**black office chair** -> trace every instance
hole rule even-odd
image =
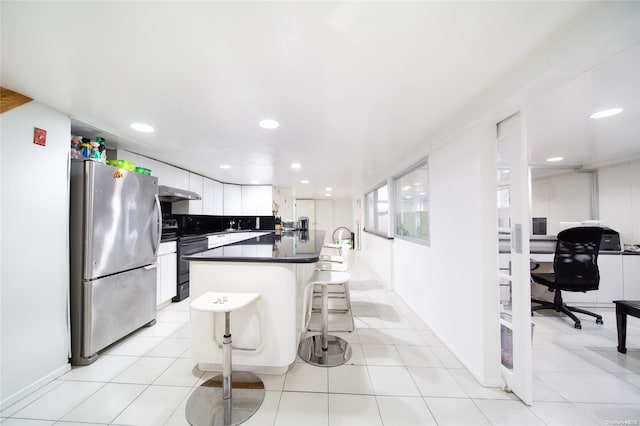
[[[542,305],[531,308],[532,312],[544,309],[553,309],[558,312],[562,312],[574,320],[576,329],[582,329],[580,321],[572,312],[577,312],[595,317],[598,324],[603,324],[602,317],[592,312],[566,305],[562,299],[562,291],[584,292],[598,289],[600,278],[597,260],[603,230],[599,227],[577,227],[561,231],[557,236],[557,241],[554,259],[554,273],[545,273],[531,272],[531,276],[534,282],[548,287],[549,291],[555,291],[554,301],[550,302],[536,299],[531,301]],[[538,269],[535,265],[532,270]]]

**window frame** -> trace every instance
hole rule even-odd
[[[428,155],[401,172],[393,176],[393,205],[394,209],[393,220],[393,236],[395,238],[430,247],[431,245],[431,214],[430,197],[431,193],[430,188],[430,175],[429,158]],[[404,235],[399,234],[397,229],[398,221],[397,217],[402,211],[401,205],[402,199],[402,189],[398,187],[400,184],[400,180],[416,170],[426,166],[426,173],[427,181],[425,189],[429,203],[426,212],[428,213],[427,224],[427,239]]]
[[[376,185],[368,191],[365,192],[363,198],[365,206],[364,211],[364,223],[365,225],[363,230],[368,233],[389,239],[393,238],[390,233],[390,230],[393,225],[393,194],[389,179],[388,179]],[[382,230],[379,229],[378,216],[378,191],[385,186],[387,187],[388,199],[388,209],[387,213],[388,217],[388,221],[386,229]],[[370,222],[369,213],[369,207],[367,203],[368,197],[371,193],[373,196],[373,229],[368,226]]]

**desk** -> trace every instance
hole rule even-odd
[[[617,331],[618,335],[618,352],[622,353],[626,353],[626,337],[627,315],[631,315],[637,318],[640,318],[640,301],[633,301],[617,300],[619,301],[614,301],[616,308]]]

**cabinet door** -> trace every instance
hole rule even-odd
[[[223,215],[242,215],[242,190],[240,185],[230,184],[224,184],[223,188],[224,192]]]
[[[624,288],[623,293],[625,300],[640,300],[640,255],[622,255],[623,261],[623,282]]]
[[[217,181],[213,181],[214,196],[214,200],[213,213],[211,214],[218,215],[224,215],[224,193],[223,184]]]
[[[177,292],[177,253],[171,253],[158,257],[158,272],[157,305],[159,305],[167,301],[176,296]]]
[[[272,186],[269,185],[257,186],[256,199],[256,210],[255,214],[261,216],[270,216],[273,214],[272,205],[273,195],[273,191]]]
[[[245,186],[247,185],[241,187],[241,214],[244,215],[251,216],[256,215],[257,208],[258,196],[257,186]]]
[[[620,300],[624,298],[623,289],[623,272],[622,255],[618,254],[613,255],[601,254],[598,257],[598,265],[600,273],[600,282],[599,289],[596,293],[598,303],[611,303],[615,300]]]
[[[152,175],[158,177],[158,184],[172,187],[175,186],[174,181],[174,167],[168,164],[157,161],[152,170]]]
[[[272,215],[272,187],[265,185],[254,185],[250,186],[242,186],[242,215],[259,216],[268,216]]]
[[[203,181],[202,204],[202,214],[209,215],[215,215],[215,185],[213,180],[208,178],[204,178]]]
[[[189,189],[189,172],[185,170],[177,168],[174,168],[174,185],[176,188],[183,189]]]
[[[203,176],[199,175],[189,172],[189,190],[193,191],[202,196],[204,191],[203,190]],[[203,200],[189,200],[189,214],[203,214]]]

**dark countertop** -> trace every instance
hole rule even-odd
[[[202,236],[206,237],[208,236],[215,235],[234,234],[238,233],[259,232],[274,232],[274,230],[264,229],[234,229],[230,230],[226,230],[210,232],[197,232],[183,233],[163,234],[161,237],[161,242],[167,242],[176,241],[181,238],[189,237]]]
[[[191,255],[185,255],[183,259],[193,261],[256,262],[281,263],[314,263],[318,261],[324,242],[325,231],[313,230],[309,231],[272,231],[265,235],[233,243]]]

